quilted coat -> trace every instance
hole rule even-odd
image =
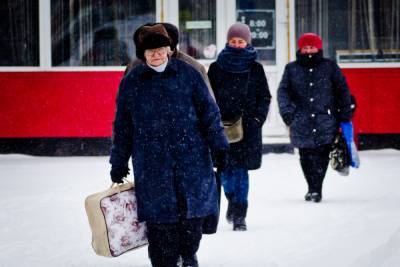
[[[303,148],[312,148],[331,143],[338,130],[338,126],[341,121],[351,121],[351,102],[350,93],[345,78],[338,66],[335,62],[322,57],[318,64],[311,66],[307,66],[301,63],[297,60],[286,65],[283,76],[278,89],[278,101],[280,113],[286,124],[290,125],[290,136],[292,144],[296,147]]]

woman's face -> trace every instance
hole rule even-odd
[[[144,53],[145,58],[147,63],[152,66],[156,67],[166,62],[167,58],[168,58],[169,46],[164,46],[166,47],[162,47],[151,49],[146,49]]]
[[[247,42],[243,39],[238,37],[234,37],[232,38],[228,41],[228,45],[235,48],[245,48],[247,46]]]
[[[317,48],[314,46],[305,46],[301,48],[300,53],[303,54],[314,54],[318,52],[318,48]]]

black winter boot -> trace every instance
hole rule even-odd
[[[234,210],[235,204],[230,201],[229,200],[226,214],[226,218],[227,222],[231,224],[233,222],[234,216]]]
[[[234,223],[233,230],[236,231],[246,231],[247,229],[247,227],[246,222],[244,217],[238,217],[240,218],[235,218],[233,222]]]
[[[311,200],[316,203],[320,202],[322,198],[322,194],[317,192],[313,192],[311,195]]]
[[[305,201],[311,201],[311,196],[313,192],[315,192],[317,191],[313,189],[312,185],[309,184],[308,187],[308,191],[305,196],[304,199],[305,197]]]
[[[198,256],[194,255],[190,257],[182,257],[182,267],[197,267],[199,266],[198,263],[197,257]]]
[[[247,213],[247,209],[248,205],[246,204],[236,204],[235,207],[236,208],[233,221],[233,230],[236,231],[246,231],[247,229],[246,221],[245,220]]]
[[[228,201],[228,205],[226,215],[226,219],[228,223],[232,223],[233,221],[235,210],[234,212],[235,206],[235,205],[236,204],[232,203],[233,195],[232,193],[225,193],[225,195]]]

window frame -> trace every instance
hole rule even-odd
[[[38,39],[39,52],[38,50],[39,56],[39,65],[37,66],[0,66],[0,72],[16,71],[35,70],[39,69],[41,66],[41,60],[42,62],[41,55],[41,45],[42,47],[41,41],[42,37],[41,36],[41,30],[42,32],[41,25],[41,16],[42,12],[40,9],[42,5],[42,2],[47,0],[39,0],[38,1],[38,5],[39,5],[38,9],[39,15],[38,13],[39,34]]]
[[[81,71],[124,71],[126,66],[52,66],[51,59],[51,0],[39,0],[39,66],[0,66],[0,72],[18,72],[41,71],[58,71],[62,72]],[[217,50],[221,51],[225,44],[225,32],[229,25],[233,24],[236,20],[236,1],[224,0],[217,0],[216,17]],[[156,0],[156,21],[164,21],[179,25],[178,4],[178,0]],[[289,26],[289,50],[288,61],[295,60],[296,39],[294,26],[296,21],[295,12],[295,0],[286,0],[286,12],[288,12]],[[400,68],[400,62],[365,62],[361,63],[338,63],[341,68]],[[213,59],[203,59],[198,61],[204,65],[207,66],[213,62]],[[280,66],[274,65],[264,67],[266,71],[275,71]],[[277,46],[277,62],[281,50],[286,48]]]
[[[289,57],[290,61],[294,61],[296,58],[296,51],[297,43],[295,22],[296,24],[296,14],[295,5],[297,0],[285,0],[288,2],[289,22],[289,35],[290,55]],[[339,62],[338,64],[340,68],[345,68],[343,69],[350,68],[348,69],[355,68],[365,69],[374,68],[400,68],[400,62],[349,62],[341,63]]]

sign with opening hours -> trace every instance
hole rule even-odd
[[[245,9],[241,10],[237,10],[237,21],[247,24],[250,27],[252,39],[252,44],[254,48],[261,49],[275,49],[275,10],[259,9]]]

